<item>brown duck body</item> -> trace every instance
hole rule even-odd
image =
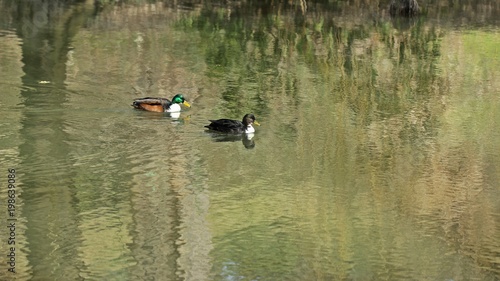
[[[145,97],[146,98],[142,98],[134,100],[132,105],[134,108],[148,111],[157,112],[166,112],[172,103],[171,102],[171,101],[165,98],[161,98]]]

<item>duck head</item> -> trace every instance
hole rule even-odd
[[[252,114],[246,114],[243,118],[242,123],[246,126],[245,133],[254,133],[255,131],[255,130],[252,125],[253,124],[260,126],[260,125],[256,120],[255,116]]]
[[[182,94],[179,94],[175,95],[172,99],[172,104],[182,104],[186,106],[186,107],[190,107],[190,105],[185,99]]]
[[[171,103],[166,111],[167,112],[171,113],[174,112],[180,112],[181,110],[180,104],[182,104],[188,107],[190,107],[190,105],[181,94],[176,94],[172,99]]]

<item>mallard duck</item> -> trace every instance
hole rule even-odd
[[[180,112],[181,110],[180,103],[190,108],[190,105],[181,94],[178,94],[173,97],[171,101],[165,98],[158,98],[148,97],[136,99],[133,102],[132,106],[137,109],[155,112]]]
[[[252,125],[253,124],[260,126],[260,124],[255,120],[255,116],[252,114],[247,114],[243,117],[242,121],[227,119],[209,120],[211,124],[204,126],[210,130],[215,131],[226,133],[240,134],[245,133],[249,134],[256,132]]]

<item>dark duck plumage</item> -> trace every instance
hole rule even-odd
[[[148,97],[136,99],[133,102],[132,106],[137,109],[155,112],[180,112],[181,108],[179,104],[182,104],[190,108],[190,105],[181,94],[177,94],[170,100],[164,98],[160,98]]]
[[[242,121],[227,119],[209,120],[211,124],[204,126],[210,130],[219,132],[236,134],[249,133],[254,133],[255,129],[253,128],[252,123],[258,126],[260,125],[256,120],[255,116],[252,114],[247,114],[243,117]]]

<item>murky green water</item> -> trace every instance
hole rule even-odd
[[[15,224],[0,231],[0,280],[500,280],[500,23],[500,7],[496,1],[454,1],[431,1],[422,4],[426,16],[411,20],[389,18],[384,1],[379,3],[334,1],[327,3],[291,1],[284,3],[196,1],[171,4],[138,1],[112,4],[89,1],[66,5],[56,2],[0,0],[0,201],[1,225]],[[208,118],[240,118],[247,112],[254,112],[261,124],[252,140],[227,139],[204,132]],[[162,114],[136,111],[130,105],[134,98],[145,96],[171,97],[182,92],[193,105],[177,118]],[[9,207],[8,175],[15,175],[15,203]]]

